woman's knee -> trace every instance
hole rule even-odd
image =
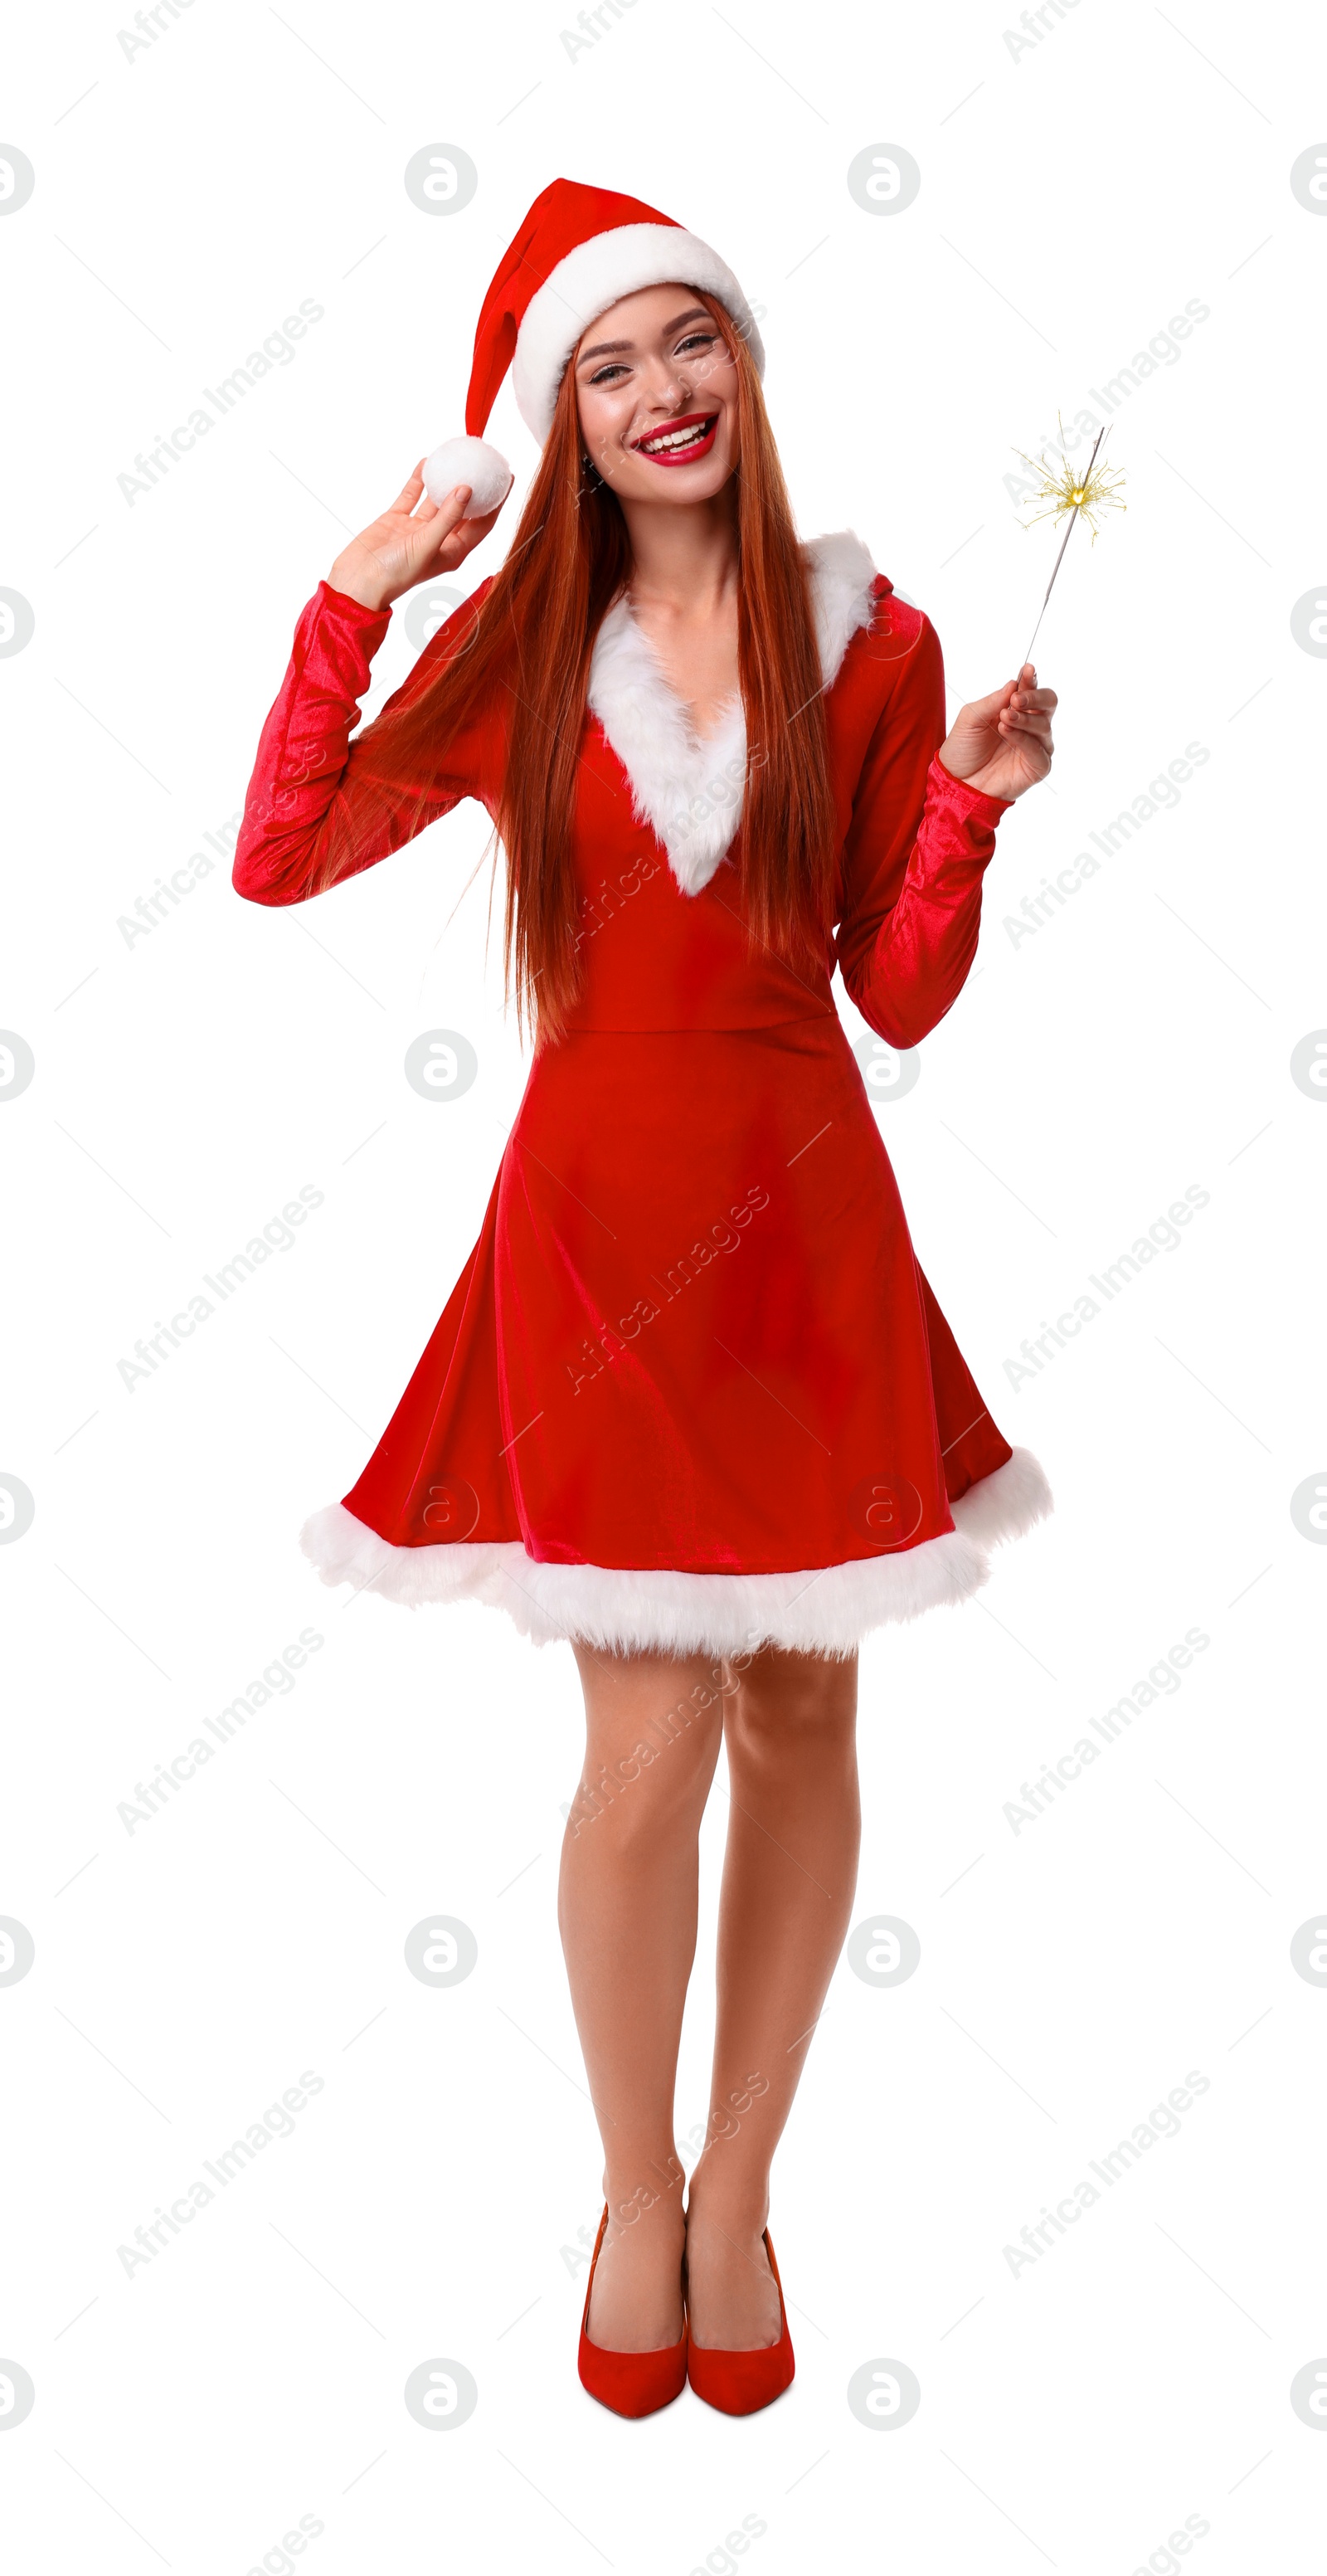
[[[719,1732],[717,1722],[707,1735],[697,1728],[691,1738],[681,1737],[657,1750],[642,1744],[632,1753],[587,1758],[578,1790],[568,1813],[568,1830],[574,1842],[606,1835],[619,1850],[639,1846],[663,1850],[678,1831],[692,1836],[698,1830],[717,1755]]]
[[[827,1741],[852,1739],[857,1705],[857,1658],[833,1659],[769,1648],[757,1656],[737,1659],[730,1669],[731,1687],[726,1698],[726,1724],[731,1744],[749,1744],[754,1750],[823,1748]]]

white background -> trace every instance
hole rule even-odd
[[[32,1931],[36,1963],[0,1996],[7,2074],[1,2348],[37,2389],[0,2455],[22,2572],[285,2569],[282,2534],[312,2516],[317,2576],[459,2565],[729,2575],[726,2533],[754,2517],[753,2567],[1118,2571],[1304,2564],[1327,2446],[1289,2404],[1292,2375],[1327,2351],[1320,2197],[1324,1991],[1292,1969],[1290,1938],[1323,1902],[1321,1703],[1309,1665],[1325,1557],[1291,1522],[1290,1496],[1322,1468],[1320,1165],[1327,1109],[1290,1079],[1291,1048],[1327,1021],[1318,845],[1322,661],[1293,640],[1291,610],[1327,573],[1317,436],[1325,220],[1295,201],[1289,170],[1327,127],[1308,12],[1081,1],[1015,54],[995,5],[881,12],[641,0],[572,58],[555,9],[198,1],[127,58],[111,10],[72,1],[10,22],[4,132],[37,172],[30,202],[2,220],[8,431],[0,582],[32,603],[33,640],[0,664],[10,797],[4,1022],[35,1050],[35,1079],[0,1105],[10,1243],[4,1471],[36,1496],[32,1528],[0,1553],[8,1639],[2,1911]],[[976,972],[906,1098],[879,1107],[921,1259],[998,1421],[1043,1459],[1059,1506],[971,1605],[874,1638],[861,1657],[866,1835],[858,1899],[917,1928],[921,1967],[892,1991],[840,1969],[775,2175],[773,2221],[800,2367],[776,2409],[736,2425],[692,2399],[631,2427],[581,2394],[573,2358],[600,2168],[554,1925],[560,1810],[579,1776],[578,1691],[568,1649],[532,1650],[490,1609],[405,1612],[321,1590],[295,1548],[300,1520],[350,1486],[395,1404],[476,1233],[525,1071],[486,938],[485,818],[472,806],[306,913],[241,906],[221,865],[132,945],[117,922],[237,810],[298,610],[341,543],[460,420],[481,291],[532,197],[559,173],[638,192],[716,244],[766,313],[767,394],[804,534],[851,525],[941,631],[953,704],[1016,667],[1057,541],[1022,529],[1003,477],[1196,298],[1208,318],[1117,402],[1107,453],[1127,471],[1127,514],[1073,540],[1038,653],[1062,700],[1054,778],[1002,824]],[[132,1392],[116,1365],[306,1183],[324,1197],[297,1237]],[[306,1627],[324,1639],[293,1687],[132,1834],[116,1809]],[[325,309],[296,351],[132,506],[116,478],[307,297]],[[1063,2241],[1015,2275],[1003,2251],[1194,2069],[1210,2089]],[[1003,1809],[1193,1626],[1210,1646],[1050,1810],[1016,1833]],[[116,2251],[309,2069],[324,2088],[244,2175],[130,2277]],[[1015,1388],[1004,1365],[1192,1184],[1210,1204],[1069,1346]],[[1193,741],[1209,752],[1180,797],[1017,945],[1003,923]],[[705,1921],[679,2092],[679,2136],[705,2118],[719,1790],[705,1840]],[[438,1026],[470,1035],[481,1069],[464,1100],[426,1103],[403,1080],[407,1044]],[[478,1967],[444,1992],[408,1974],[402,1944],[432,1907],[474,1927]],[[404,2406],[406,2374],[433,2356],[463,2361],[480,2392],[468,2424],[431,2433]],[[473,203],[439,219],[407,199],[405,162],[433,141],[461,146],[480,173]],[[923,172],[916,203],[882,219],[849,196],[847,165],[872,143],[903,145]],[[883,2356],[916,2372],[922,2406],[895,2432],[853,2416],[848,2377]],[[526,481],[534,453],[505,389],[491,429]],[[397,612],[372,703],[412,658]]]

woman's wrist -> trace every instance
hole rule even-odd
[[[998,788],[983,784],[979,772],[963,776],[950,768],[943,757],[943,746],[934,756],[933,766],[940,772],[942,784],[962,788],[969,797],[979,800],[983,804],[1000,810],[987,818],[993,822],[998,820],[1015,799]]]
[[[949,745],[943,744],[933,757],[948,778],[979,793],[989,793],[993,792],[983,783],[983,778],[994,770],[995,764],[988,762],[974,763],[966,768],[958,768],[945,755]]]
[[[329,586],[343,595],[350,598],[374,614],[381,614],[390,604],[380,575],[375,577],[350,554],[343,554],[335,560],[326,578]]]

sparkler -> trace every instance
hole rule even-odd
[[[1043,504],[1024,525],[1030,527],[1048,516],[1057,521],[1068,512],[1068,522],[1024,660],[1030,657],[1073,527],[1080,513],[1089,525],[1093,545],[1098,531],[1097,514],[1111,508],[1126,509],[1116,494],[1124,478],[1122,469],[1097,465],[1096,459],[1106,433],[1105,425],[1098,433],[1085,469],[1076,470],[1063,453],[1049,464],[1044,454],[1035,460],[1016,450],[1038,482],[1033,498]],[[1060,420],[1060,433],[1063,446],[1063,424]]]

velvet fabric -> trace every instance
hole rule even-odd
[[[632,1615],[598,1624],[609,1643],[668,1642],[678,1631],[651,1616],[649,1573],[720,1579],[861,1570],[855,1634],[902,1609],[898,1558],[957,1560],[953,1505],[1012,1459],[915,1257],[890,1160],[830,991],[834,963],[869,1026],[899,1049],[917,1045],[956,1001],[977,947],[983,877],[1004,805],[952,778],[936,755],[946,729],[941,651],[931,623],[878,576],[827,689],[830,752],[841,834],[835,941],[815,967],[797,969],[749,942],[733,848],[697,893],[684,892],[603,728],[587,710],[574,825],[584,984],[564,1039],[537,1051],[479,1237],[387,1430],[336,1514],[397,1551],[428,1551],[439,1580],[396,1587],[406,1597],[467,1590],[461,1559],[537,1581],[538,1568],[621,1570]],[[383,779],[372,731],[349,738],[387,620],[323,585],[300,618],[288,675],[265,726],[233,870],[238,892],[261,905],[304,900],[330,849],[347,874],[371,866],[466,795],[493,809],[505,744],[496,706],[451,743],[428,779]],[[482,590],[430,640],[402,695],[463,642]],[[975,1588],[983,1570],[906,1590],[912,1608]],[[579,1633],[570,1574],[552,1633]],[[698,1609],[687,1633],[728,1649]],[[1019,1527],[1049,1506],[1024,1494]],[[799,1643],[796,1619],[767,1633]]]

